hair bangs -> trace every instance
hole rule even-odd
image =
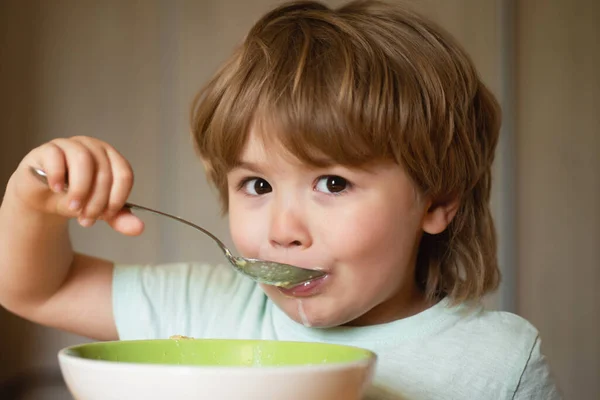
[[[334,17],[316,14],[311,18],[297,18],[292,22],[293,16],[273,20],[269,26],[259,26],[260,30],[250,34],[229,65],[224,67],[207,87],[205,97],[196,101],[195,118],[196,132],[204,132],[197,142],[202,157],[211,169],[216,169],[221,177],[237,164],[251,129],[266,142],[282,145],[288,152],[307,164],[320,167],[330,164],[338,164],[359,167],[375,160],[393,158],[391,127],[398,124],[397,112],[391,109],[394,103],[389,101],[389,93],[395,93],[386,73],[374,73],[372,63],[359,57],[356,44],[349,40],[344,40],[345,33],[339,29],[340,21],[329,21]],[[365,86],[372,89],[365,92]]]

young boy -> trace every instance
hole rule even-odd
[[[376,399],[558,399],[535,328],[516,315],[482,310],[480,298],[498,286],[495,234],[489,207],[492,162],[500,124],[500,114],[496,100],[480,80],[466,53],[440,28],[404,8],[373,1],[355,1],[335,10],[311,1],[280,6],[257,22],[239,49],[203,89],[194,103],[193,138],[210,178],[220,193],[224,210],[229,213],[233,240],[241,255],[326,270],[327,277],[291,290],[256,284],[229,268],[190,263],[155,266],[123,265],[73,252],[66,222],[75,217],[85,227],[102,218],[121,234],[138,235],[144,230],[142,221],[122,208],[132,188],[133,174],[127,161],[110,145],[86,136],[54,140],[28,153],[9,181],[0,212],[0,304],[29,320],[101,340],[163,338],[177,334],[195,337],[246,338],[333,342],[373,349],[380,357],[370,397]],[[33,165],[49,173],[50,191],[28,172]],[[68,192],[63,192],[65,174],[69,179]]]

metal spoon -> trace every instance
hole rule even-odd
[[[325,275],[323,271],[307,269],[277,262],[246,258],[233,255],[223,242],[211,233],[203,228],[179,217],[132,203],[125,203],[124,208],[131,209],[141,210],[167,217],[192,227],[202,232],[214,240],[221,249],[232,266],[239,272],[252,279],[257,282],[286,288],[290,288]],[[44,170],[34,167],[30,167],[32,174],[48,186],[47,176]]]

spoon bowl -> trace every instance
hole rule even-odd
[[[143,206],[129,202],[124,204],[124,208],[132,210],[140,210],[163,216],[187,225],[203,233],[213,239],[221,249],[227,259],[234,269],[253,280],[259,283],[286,288],[291,288],[307,282],[324,276],[325,272],[315,269],[308,269],[282,263],[271,261],[246,258],[238,256],[234,256],[221,240],[207,230],[197,225],[182,218]],[[34,176],[47,185],[48,185],[47,176],[44,170],[30,166],[30,170]],[[69,189],[66,184],[65,190]]]

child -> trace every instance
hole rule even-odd
[[[138,235],[144,230],[142,221],[122,208],[132,188],[133,174],[128,162],[112,146],[87,136],[53,140],[28,154],[10,179],[0,212],[0,302],[5,308],[32,321],[101,340],[163,338],[178,334],[195,337],[244,338],[334,342],[372,349],[379,355],[377,371],[369,396],[374,399],[558,399],[535,328],[516,315],[482,310],[480,299],[499,285],[495,238],[489,206],[492,162],[500,124],[499,107],[462,49],[440,28],[406,9],[374,1],[355,1],[335,10],[314,2],[291,3],[277,8],[255,24],[243,44],[198,95],[193,108],[193,136],[198,151],[230,217],[232,239],[241,255],[326,270],[327,277],[291,290],[259,285],[228,268],[189,263],[155,266],[123,265],[73,252],[66,221],[75,217],[86,228],[101,218],[121,234]],[[42,167],[49,175],[50,191],[30,174],[28,166]],[[70,179],[67,193],[63,192],[65,174]]]

